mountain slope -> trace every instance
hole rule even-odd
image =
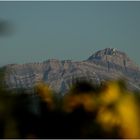
[[[37,82],[44,81],[54,90],[58,92],[65,93],[76,79],[86,79],[86,80],[94,82],[96,84],[100,84],[102,80],[103,81],[109,79],[117,79],[122,77],[126,79],[128,82],[129,88],[134,89],[139,89],[140,79],[140,70],[138,66],[124,53],[117,50],[113,48],[107,48],[99,51],[90,56],[87,60],[78,62],[74,62],[70,60],[65,60],[61,61],[54,59],[52,59],[45,61],[41,63],[33,63],[18,65],[19,64],[7,65],[6,68],[6,74],[5,79],[8,87],[12,89],[23,88],[28,89],[32,89],[33,87]]]

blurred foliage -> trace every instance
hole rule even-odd
[[[85,81],[78,82],[73,85],[67,93],[63,96],[59,94],[54,92],[46,83],[41,82],[36,85],[34,90],[34,94],[26,93],[23,89],[19,89],[17,93],[13,94],[13,92],[4,90],[4,85],[1,85],[0,104],[0,138],[127,138],[140,138],[140,91],[135,91],[133,92],[128,90],[126,86],[124,81],[119,80],[117,81],[108,81],[103,83],[99,86],[92,85],[92,84]],[[0,80],[2,80],[4,76],[3,71],[5,70],[0,70]]]
[[[13,35],[13,34],[15,30],[14,24],[10,21],[5,19],[2,19],[1,17],[0,22],[0,37],[5,37]]]
[[[5,67],[1,67],[0,70],[0,91],[4,90],[5,88],[4,78],[5,76],[5,70],[6,68]]]

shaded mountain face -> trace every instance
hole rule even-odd
[[[124,53],[117,50],[113,48],[106,48],[106,49],[98,51],[92,55],[86,60],[78,62],[74,62],[70,60],[66,60],[60,61],[55,59],[51,59],[43,62],[41,63],[31,63],[19,65],[18,64],[8,65],[6,67],[5,76],[6,74],[5,79],[7,86],[11,89],[13,89],[24,88],[28,90],[32,90],[35,85],[36,84],[41,81],[43,81],[47,83],[54,91],[63,93],[64,94],[76,80],[85,80],[90,81],[96,84],[100,84],[102,81],[122,78],[122,77],[126,79],[129,88],[131,89],[135,89],[139,90],[140,80],[140,71],[138,66]]]

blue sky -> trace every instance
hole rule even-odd
[[[28,2],[30,1],[18,1],[8,2],[0,1],[0,21],[4,20],[12,25],[14,30],[11,34],[3,36],[2,34],[0,37],[0,66],[12,63],[17,63],[40,62],[49,59],[53,58],[61,60],[66,59],[71,59],[76,61],[83,60],[87,59],[91,54],[98,50],[110,47],[116,48],[127,53],[136,63],[140,65],[140,2],[126,1],[125,2],[119,1],[112,1],[105,2],[97,1],[65,2],[67,1],[55,2],[56,1],[50,2],[46,1],[40,2],[35,1]]]

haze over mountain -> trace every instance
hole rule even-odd
[[[103,81],[112,79],[116,79],[123,78],[127,81],[128,87],[128,88],[132,89],[139,90],[140,80],[140,70],[139,68],[125,53],[118,50],[114,48],[106,48],[106,49],[98,51],[94,53],[87,60],[81,61],[62,60],[62,61],[55,59],[50,59],[41,63],[16,64],[6,65],[5,68],[6,68],[5,73],[5,78],[7,86],[11,89],[25,88],[26,89],[32,89],[38,82],[43,81],[47,83],[54,91],[63,93],[64,94],[69,88],[75,80],[86,80],[94,82],[95,84],[99,84]]]

